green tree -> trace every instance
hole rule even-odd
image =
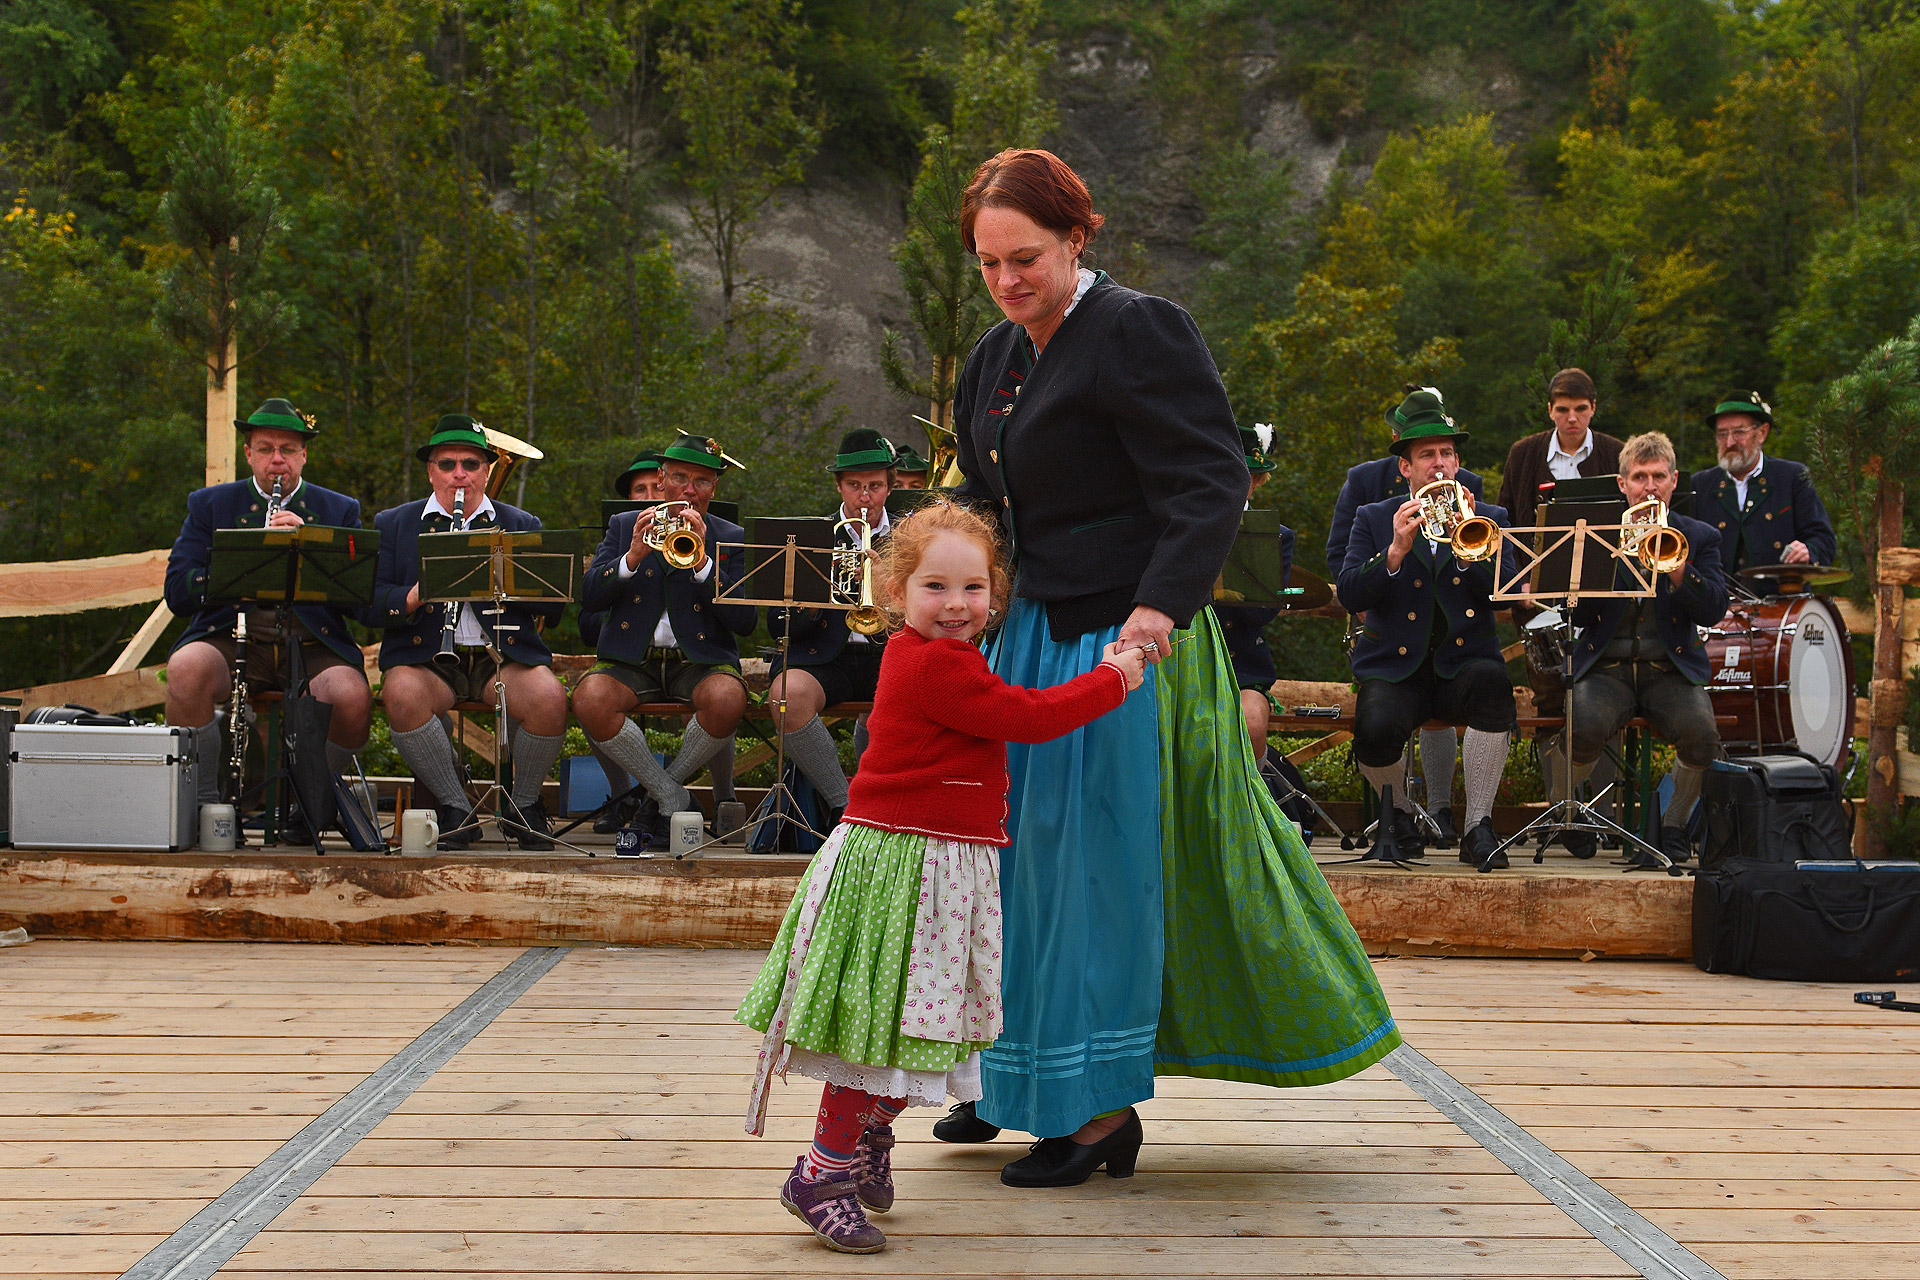
[[[1196,290],[1194,314],[1216,353],[1231,393],[1239,400],[1238,371],[1243,361],[1241,350],[1252,328],[1278,318],[1294,294],[1312,234],[1294,193],[1291,162],[1237,143],[1221,149],[1204,169],[1194,190],[1206,212],[1192,243],[1210,258]]]
[[[1628,332],[1636,316],[1635,288],[1625,260],[1617,257],[1602,278],[1587,285],[1573,320],[1553,319],[1546,348],[1536,361],[1528,387],[1527,412],[1536,412],[1546,403],[1548,384],[1558,370],[1571,367],[1583,368],[1592,378],[1601,401],[1610,400],[1629,355]]]
[[[733,321],[736,290],[745,282],[741,256],[758,222],[783,187],[799,180],[819,141],[819,123],[803,114],[801,94],[793,68],[781,64],[804,29],[788,0],[684,0],[679,31],[661,44],[660,61],[664,86],[684,135],[684,150],[675,168],[686,191],[685,208],[692,226],[709,248],[718,272],[724,317]]]
[[[1001,149],[1038,146],[1057,124],[1057,109],[1042,87],[1042,75],[1055,57],[1055,44],[1033,38],[1041,13],[1041,0],[979,0],[958,10],[955,16],[962,29],[961,52],[955,73],[952,130],[956,160],[967,171]]]

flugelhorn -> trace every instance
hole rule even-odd
[[[1441,479],[1423,486],[1415,495],[1415,501],[1420,503],[1423,533],[1434,543],[1451,543],[1455,559],[1469,563],[1491,558],[1498,549],[1501,535],[1498,525],[1488,517],[1469,514],[1467,491],[1455,480]]]
[[[696,534],[683,513],[692,505],[684,501],[670,501],[652,508],[652,521],[643,539],[645,545],[660,553],[669,566],[675,569],[691,568],[700,560],[703,548],[700,536]]]
[[[1689,557],[1689,544],[1684,534],[1668,525],[1667,505],[1659,499],[1649,499],[1632,506],[1623,514],[1621,546],[1624,553],[1637,557],[1653,573],[1668,573],[1684,565]]]
[[[847,613],[848,629],[863,635],[875,635],[888,626],[887,614],[876,605],[873,589],[873,555],[871,543],[871,525],[864,519],[857,516],[838,521],[835,526],[836,542],[841,529],[849,530],[854,540],[853,546],[837,546],[833,556],[833,592],[842,599],[854,602],[855,607]]]

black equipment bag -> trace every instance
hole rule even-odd
[[[825,841],[814,832],[832,833],[822,825],[825,808],[811,784],[792,763],[788,763],[785,771],[786,793],[771,791],[755,809],[748,828],[747,851],[754,854],[783,853],[814,854]],[[788,820],[782,820],[775,814],[784,814]]]
[[[1791,981],[1910,982],[1920,975],[1920,863],[1831,862],[1798,864],[1735,856],[1698,872],[1693,883],[1692,926],[1694,962],[1701,970]]]
[[[1302,773],[1275,748],[1269,747],[1261,768],[1262,777],[1285,816],[1301,828],[1304,841],[1311,845],[1315,833],[1316,813],[1306,799],[1307,785]]]
[[[86,726],[134,727],[146,723],[129,713],[102,713],[93,708],[70,703],[59,706],[43,706],[30,711],[22,719],[21,723],[34,725],[49,724],[68,724]]]
[[[1787,864],[1799,860],[1845,860],[1851,858],[1852,824],[1834,769],[1800,753],[1783,753],[1717,761],[1708,769],[1703,784],[1702,809],[1706,819],[1700,866],[1707,869],[1731,857]]]

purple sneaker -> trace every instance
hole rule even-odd
[[[807,1224],[820,1242],[831,1250],[853,1254],[877,1253],[886,1247],[886,1237],[868,1221],[861,1207],[854,1182],[846,1177],[817,1183],[802,1179],[805,1157],[801,1157],[783,1187],[780,1200],[788,1210]]]
[[[866,1127],[855,1153],[851,1172],[860,1202],[868,1212],[885,1213],[893,1207],[895,1195],[891,1173],[890,1152],[897,1141],[889,1125]]]

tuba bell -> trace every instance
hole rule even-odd
[[[1436,543],[1451,543],[1455,559],[1470,563],[1491,558],[1499,548],[1501,537],[1499,526],[1489,517],[1468,514],[1466,491],[1456,480],[1442,479],[1426,484],[1414,495],[1421,508],[1422,528],[1426,537]]]
[[[702,553],[702,540],[693,530],[683,513],[691,504],[684,501],[662,502],[652,509],[653,519],[643,539],[645,545],[660,553],[669,566],[675,569],[687,569],[698,563]]]
[[[836,544],[840,530],[849,530],[855,541],[853,546],[837,547],[833,554],[833,572],[832,589],[835,596],[855,604],[847,616],[847,625],[853,632],[870,636],[885,630],[888,624],[887,614],[876,605],[873,589],[873,570],[874,556],[871,543],[871,527],[865,519],[856,516],[838,521],[835,526]]]
[[[499,454],[498,460],[492,465],[485,491],[488,497],[498,497],[504,493],[510,480],[522,465],[544,459],[544,453],[532,444],[510,434],[482,425],[481,430],[489,447]]]
[[[1668,524],[1667,505],[1658,499],[1649,499],[1629,508],[1622,517],[1621,549],[1626,554],[1637,557],[1653,573],[1668,573],[1684,565],[1691,551],[1685,535]]]

